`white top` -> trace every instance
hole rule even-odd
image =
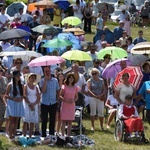
[[[109,95],[107,99],[110,101],[110,105],[112,106],[116,105],[117,106],[119,104],[117,100],[115,99],[113,95]]]
[[[16,13],[14,16],[14,17],[18,16],[17,17],[21,18],[20,22],[26,22],[28,20],[26,14],[22,14],[22,16],[20,13]]]
[[[98,14],[98,7],[97,9],[98,1],[96,4],[95,1],[92,1],[92,8],[94,12],[95,10]]]
[[[120,92],[119,97],[124,104],[125,100],[125,96],[129,94],[129,95],[133,95],[134,91],[133,87],[131,84],[129,87],[122,83],[120,83],[116,88],[116,90]]]
[[[8,21],[9,20],[7,15],[3,14],[5,15],[1,14],[0,15],[0,22],[2,22],[3,24],[7,22],[5,21]],[[0,23],[0,27],[2,27],[2,24]],[[5,27],[6,27],[6,26],[5,25]]]
[[[3,41],[0,41],[0,47],[1,45],[4,52],[5,50],[6,49],[12,45],[8,42],[4,43]]]
[[[120,119],[123,115],[123,107],[124,105],[129,108],[133,107],[131,106],[132,105],[128,106],[124,104],[121,104],[119,107],[118,112],[118,116]],[[137,110],[135,106],[133,106],[135,110],[134,112],[136,112],[132,115],[135,115],[137,118],[139,116]]]
[[[84,77],[80,72],[79,75],[79,79],[77,83],[75,85],[80,87],[80,90],[78,91],[81,91],[83,86],[86,85],[86,81]]]
[[[79,8],[76,4],[75,6],[74,4],[73,9],[78,11],[74,12],[74,16],[79,18],[81,21],[83,16],[81,10],[82,12],[82,7],[80,6]]]
[[[101,42],[103,42],[101,40],[97,40],[95,44],[96,46],[97,44],[97,52],[99,52],[102,48]]]

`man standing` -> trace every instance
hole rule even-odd
[[[49,121],[49,135],[54,135],[55,124],[55,120],[57,105],[57,96],[59,89],[59,85],[57,79],[52,77],[51,75],[51,71],[49,66],[48,66],[44,68],[44,78],[41,79],[40,86],[42,94],[41,106],[41,110],[42,126],[42,137],[46,137],[46,133],[48,118],[48,114],[50,118]]]
[[[143,38],[143,31],[141,30],[139,30],[138,35],[140,36],[138,37],[133,40],[133,44],[135,45],[141,42],[146,42],[146,40],[147,39]]]

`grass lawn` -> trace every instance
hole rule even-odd
[[[99,122],[97,119],[95,122],[95,127],[96,127],[95,131],[92,131],[90,130],[91,126],[90,119],[91,118],[87,117],[83,119],[83,125],[84,125],[86,129],[85,134],[86,135],[90,138],[94,140],[95,140],[95,146],[91,147],[84,148],[82,149],[100,150],[146,150],[150,149],[150,143],[146,144],[138,144],[140,145],[134,144],[129,144],[122,142],[116,142],[114,139],[114,134],[113,136],[114,130],[114,124],[113,122],[111,128],[107,130],[102,132],[99,127]],[[67,149],[69,148],[54,147],[54,148],[47,146],[41,145],[43,146],[37,146],[24,148],[18,145],[13,144],[9,142],[7,138],[3,136],[0,136],[0,141],[2,141],[3,148],[2,148],[0,143],[0,150],[6,150],[4,149],[14,150],[25,150],[23,149],[30,150],[49,150],[47,149],[60,150]],[[149,141],[150,135],[150,128],[148,123],[144,122],[145,132],[146,137]],[[136,27],[132,27],[131,31],[131,35],[133,38],[134,39],[138,34],[137,35],[138,31],[142,28]],[[144,32],[144,37],[148,40],[146,41],[150,41],[149,30],[150,29],[142,29]],[[85,35],[85,39],[88,41],[92,41],[93,39],[94,33],[92,34],[87,34]],[[113,30],[115,26],[116,25],[108,25],[109,29]],[[107,118],[106,116],[104,127],[106,127],[106,124]],[[93,29],[94,31],[94,28]]]

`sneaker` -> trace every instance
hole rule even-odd
[[[35,131],[34,134],[35,135],[41,135],[39,131]]]
[[[105,127],[108,129],[111,127],[108,125]]]
[[[94,131],[94,129],[95,128],[91,127],[91,131]]]

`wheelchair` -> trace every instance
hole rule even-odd
[[[126,129],[124,121],[121,119],[117,119],[116,122],[114,134],[114,139],[117,141],[131,142],[142,143],[146,143],[144,144],[148,143],[148,141],[145,137],[144,131],[139,132],[138,135],[135,135],[129,136],[128,132],[127,134],[125,130]]]

